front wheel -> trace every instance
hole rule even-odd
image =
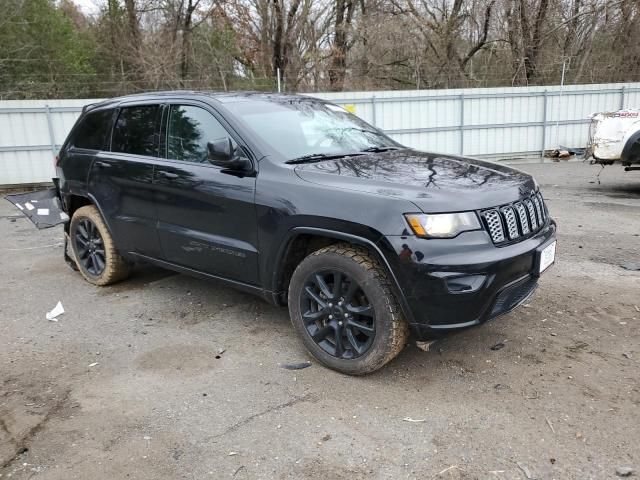
[[[347,244],[339,244],[323,248],[311,254],[302,261],[294,272],[290,283],[288,301],[290,314],[293,325],[311,354],[320,362],[330,368],[350,375],[363,375],[377,370],[396,357],[406,344],[408,333],[408,326],[392,290],[387,276],[376,260],[365,249]]]

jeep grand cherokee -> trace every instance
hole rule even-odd
[[[410,332],[422,340],[450,331],[476,325],[512,310],[532,294],[543,271],[554,261],[556,228],[534,178],[520,171],[490,162],[414,150],[403,146],[335,104],[303,96],[248,93],[163,92],[118,98],[87,106],[61,149],[57,166],[60,200],[70,219],[65,228],[78,269],[88,282],[105,286],[127,277],[134,262],[146,262],[188,274],[222,281],[279,305],[288,305],[293,326],[312,355],[325,366],[350,374],[366,374],[383,366],[402,350]]]

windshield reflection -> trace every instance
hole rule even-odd
[[[243,120],[249,129],[288,160],[293,160],[312,155],[346,155],[377,148],[402,147],[398,143],[341,107],[312,99],[289,97],[272,97],[268,100],[250,100],[227,104],[226,107]]]

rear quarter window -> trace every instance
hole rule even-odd
[[[71,143],[73,147],[77,148],[95,150],[105,150],[108,146],[109,135],[111,130],[113,114],[113,109],[108,109],[88,113],[83,117],[73,135]]]
[[[112,142],[112,151],[126,153],[149,156],[158,156],[158,124],[160,108],[159,105],[143,105],[139,106],[125,107],[121,109],[114,127]]]

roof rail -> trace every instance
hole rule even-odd
[[[98,104],[96,103],[92,103],[90,104],[84,105],[82,108],[82,113],[84,114],[89,108],[94,106]]]

